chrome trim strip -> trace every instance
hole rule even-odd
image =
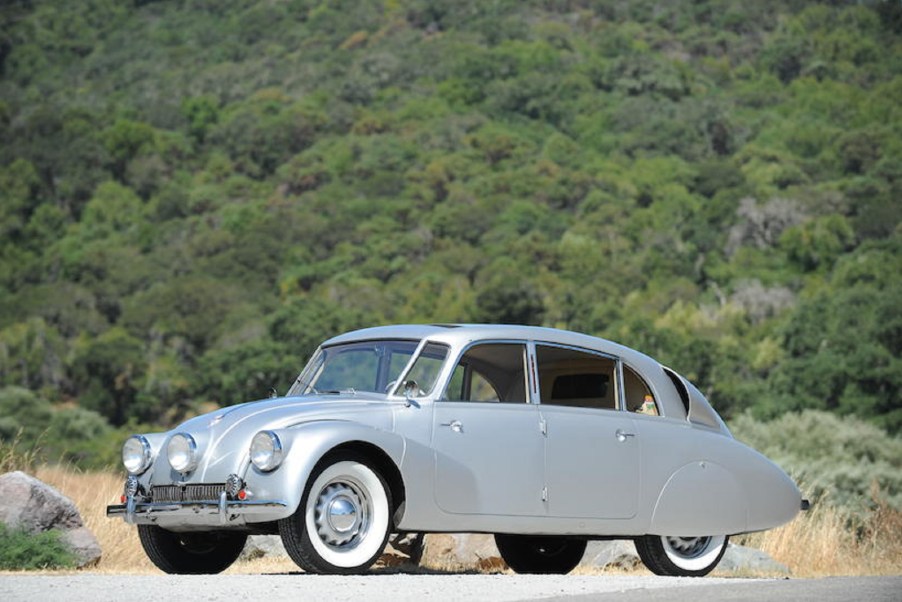
[[[228,520],[228,500],[226,492],[222,491],[219,498],[218,511],[220,519],[220,524],[226,524]]]
[[[124,506],[126,515],[124,520],[129,524],[135,524],[135,512],[136,502],[134,496],[128,496],[127,500],[127,504]],[[108,508],[108,517],[109,515],[109,506]]]
[[[126,504],[108,505],[106,509],[106,517],[123,516],[128,524],[135,524],[138,518],[144,519],[157,514],[170,514],[192,516],[199,514],[220,515],[222,521],[226,522],[230,516],[234,516],[265,513],[272,509],[288,508],[288,502],[278,500],[230,501],[223,497],[224,493],[219,500],[203,500],[180,503],[176,502],[137,502],[134,497],[129,498]]]

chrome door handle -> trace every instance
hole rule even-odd
[[[635,433],[626,432],[621,429],[616,429],[615,435],[618,441],[622,442],[626,441],[627,438],[631,437],[635,437]]]
[[[463,433],[463,427],[462,423],[458,420],[453,420],[447,423],[442,423],[441,426],[446,426],[451,428],[451,430],[457,433]]]

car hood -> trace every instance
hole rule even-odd
[[[355,420],[363,414],[384,413],[390,417],[390,408],[395,404],[387,400],[385,395],[357,393],[353,397],[333,395],[323,395],[267,399],[228,407],[190,419],[175,429],[177,431],[186,431],[193,434],[208,429],[218,434],[238,428],[253,430],[253,434],[262,429],[289,428],[298,424],[314,420],[331,419],[344,419],[349,414],[354,414]]]
[[[202,482],[206,480],[223,481],[228,473],[236,471],[246,459],[251,439],[259,431],[291,428],[304,423],[320,420],[352,420],[380,430],[391,430],[393,426],[393,408],[402,403],[387,399],[386,395],[357,393],[352,396],[344,395],[323,395],[269,399],[232,406],[190,419],[168,433],[165,438],[177,432],[187,432],[195,439],[199,458],[198,467],[186,481]],[[154,483],[170,482],[183,479],[168,467],[165,442],[156,463],[157,468],[151,478]]]

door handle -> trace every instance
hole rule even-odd
[[[624,442],[630,437],[635,437],[635,433],[626,432],[621,429],[617,429],[615,433],[616,438],[620,442]]]
[[[458,420],[453,420],[447,423],[442,423],[441,426],[445,426],[450,427],[451,430],[457,433],[463,433],[463,427],[462,423]]]

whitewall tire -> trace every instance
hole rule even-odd
[[[334,574],[355,573],[365,571],[380,557],[391,529],[391,493],[382,476],[371,467],[355,459],[337,457],[314,474],[294,515],[279,522],[280,532],[286,548],[293,560],[307,572]]]

